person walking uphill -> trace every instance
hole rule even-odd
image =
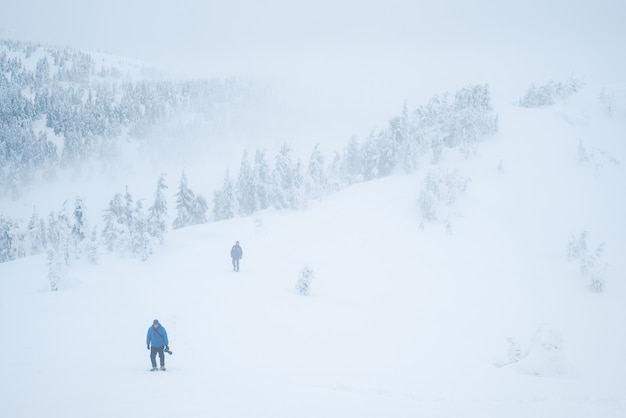
[[[164,351],[169,352],[168,339],[166,330],[161,325],[157,319],[155,319],[151,327],[148,329],[146,342],[148,350],[151,350],[150,357],[152,367],[151,371],[158,371],[156,360],[157,353],[159,355],[160,365],[160,370],[165,371],[165,364]]]
[[[236,241],[236,242],[231,249],[230,255],[231,255],[233,267],[233,271],[239,271],[239,262],[243,255],[243,251],[239,243],[239,241]]]

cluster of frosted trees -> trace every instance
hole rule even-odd
[[[5,247],[6,242],[0,242],[0,249],[9,249],[18,254],[1,254],[2,258],[15,257],[46,252],[48,260],[49,272],[48,276],[52,290],[56,290],[58,282],[63,276],[66,268],[75,260],[86,259],[93,263],[97,263],[98,251],[98,240],[96,228],[90,229],[87,220],[85,212],[85,205],[81,197],[75,197],[74,209],[70,211],[67,200],[58,212],[50,212],[46,219],[40,216],[37,210],[34,210],[26,229],[20,233],[14,233],[11,238],[14,241]],[[8,234],[3,234],[5,241]]]
[[[165,181],[165,175],[161,175],[158,181],[153,203],[146,211],[144,207],[142,200],[135,201],[127,189],[124,194],[118,193],[112,198],[103,216],[104,226],[102,233],[102,241],[107,250],[122,255],[140,258],[145,261],[152,253],[155,243],[163,243],[167,229],[167,203],[165,195],[166,186]]]
[[[85,206],[83,201],[80,197],[76,197],[74,210],[70,213],[67,200],[58,213],[52,212],[46,217],[41,216],[35,207],[28,223],[23,228],[20,221],[0,215],[0,263],[18,258],[45,252],[51,248],[56,251],[65,253],[64,258],[87,256],[92,252],[96,244],[93,232],[88,228],[85,216]]]
[[[560,99],[565,99],[571,96],[580,90],[582,86],[582,82],[574,78],[570,78],[565,82],[558,82],[550,81],[544,85],[536,86],[533,82],[529,87],[523,98],[519,99],[518,104],[523,107],[532,108],[550,106],[556,103]]]
[[[180,81],[136,80],[123,76],[117,68],[97,65],[91,55],[67,48],[63,49],[12,41],[0,41],[0,195],[9,193],[18,197],[22,187],[42,178],[50,178],[57,170],[81,167],[94,159],[104,162],[114,162],[126,136],[137,140],[146,141],[155,137],[155,125],[168,123],[180,113],[195,114],[203,121],[224,123],[225,115],[235,114],[250,95],[250,86],[236,80],[194,80]],[[38,59],[33,69],[29,62],[35,53]],[[179,131],[186,127],[177,125]]]
[[[293,159],[291,147],[284,145],[275,157],[273,166],[269,165],[264,150],[256,150],[252,163],[246,150],[243,155],[238,175],[233,177],[228,170],[221,188],[214,193],[212,215],[211,219],[218,220],[249,214],[271,207],[278,209],[298,209],[306,206],[310,200],[317,199],[355,183],[376,179],[395,173],[410,173],[424,165],[437,164],[446,149],[457,149],[466,157],[474,153],[480,140],[498,131],[498,119],[490,104],[490,93],[487,85],[475,85],[460,89],[451,100],[447,94],[436,96],[426,105],[410,113],[405,105],[401,114],[390,121],[388,127],[377,133],[372,133],[363,143],[353,138],[341,152],[336,152],[331,159],[325,157],[318,147],[314,148],[307,162]]]

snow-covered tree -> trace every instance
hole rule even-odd
[[[92,264],[97,264],[99,259],[98,248],[99,248],[98,241],[98,236],[96,226],[92,230],[89,240],[87,244],[87,260]]]
[[[177,215],[173,223],[173,228],[176,229],[191,225],[192,225],[192,214],[194,202],[196,197],[193,191],[188,186],[187,178],[184,172],[183,172],[180,179],[178,191],[176,194],[176,203]]]
[[[554,105],[557,100],[569,97],[579,91],[584,83],[572,77],[565,82],[555,82],[552,80],[545,84],[540,86],[536,86],[535,83],[531,83],[523,98],[519,99],[519,105],[523,107],[534,108]]]
[[[276,209],[293,208],[297,208],[300,202],[299,191],[299,187],[302,183],[302,175],[297,165],[293,163],[291,156],[292,149],[285,143],[281,148],[276,158],[274,169],[272,173],[272,200],[273,204]]]
[[[71,245],[74,258],[81,258],[86,249],[86,240],[88,237],[89,231],[85,213],[85,206],[83,200],[80,196],[76,196],[75,201],[75,205],[73,215],[73,224],[71,227]]]
[[[112,252],[120,248],[128,248],[130,239],[130,232],[127,223],[129,216],[125,214],[126,210],[123,197],[120,193],[117,193],[109,203],[108,207],[104,212],[104,228],[102,234],[103,241],[108,251]]]
[[[291,208],[296,209],[303,209],[307,207],[309,199],[306,194],[305,181],[305,177],[304,166],[299,158],[296,162],[294,169],[294,188],[293,193],[291,199]]]
[[[72,234],[72,225],[68,208],[68,203],[66,200],[57,215],[57,222],[56,226],[59,239],[59,250],[66,266],[70,266],[70,260],[75,258]]]
[[[319,143],[314,148],[309,160],[305,182],[305,188],[307,196],[313,199],[318,199],[326,195],[328,188],[328,178],[327,169],[325,163],[325,159],[319,148]]]
[[[227,169],[222,188],[214,192],[212,219],[216,221],[233,218],[237,210],[237,202],[234,190],[234,184],[231,178],[228,170]]]
[[[254,174],[253,173],[248,160],[248,151],[245,149],[241,162],[238,178],[235,187],[235,195],[237,200],[239,212],[243,215],[251,215],[257,210],[256,201],[256,191]]]
[[[343,176],[343,169],[344,163],[342,157],[340,153],[336,151],[334,155],[333,159],[329,167],[328,174],[328,185],[329,193],[333,193],[338,191],[342,189],[347,183],[346,179]]]
[[[11,219],[0,214],[0,262],[10,261],[18,258],[19,250],[18,251],[19,241],[18,233],[19,229],[17,223]]]
[[[465,192],[470,179],[459,174],[457,170],[449,170],[440,167],[438,170],[430,170],[423,182],[421,190],[419,194],[418,202],[421,216],[425,221],[435,221],[440,218],[442,209],[453,205],[461,194]],[[448,213],[443,213],[444,217],[449,223],[449,210]]]
[[[27,234],[30,242],[30,254],[38,254],[44,251],[46,247],[47,243],[46,236],[45,223],[44,219],[40,217],[36,207],[35,207],[32,214],[27,228],[28,228]]]
[[[262,210],[266,209],[270,206],[272,185],[270,169],[265,157],[265,151],[256,149],[253,167],[253,179],[255,198],[255,205],[257,209]]]
[[[47,251],[48,278],[51,291],[57,291],[59,284],[65,276],[68,267],[64,264],[63,255],[58,251],[60,250],[50,247]]]
[[[312,268],[307,264],[305,264],[301,271],[295,287],[297,292],[302,296],[306,296],[310,294],[310,288],[311,282],[314,277],[314,272]]]
[[[191,219],[192,225],[197,225],[206,223],[207,219],[208,205],[205,198],[201,194],[197,194],[193,202],[191,215]]]
[[[402,114],[392,119],[389,123],[389,127],[385,133],[379,137],[377,153],[377,168],[378,174],[382,177],[392,174],[398,165],[401,158],[400,152],[410,140],[411,134],[411,128],[409,124],[409,117],[407,105],[404,102]],[[368,157],[363,155],[362,158]]]
[[[486,136],[491,135],[497,132],[498,120],[497,115],[494,114],[490,102],[490,95],[488,85],[476,85],[462,88],[456,93],[452,111],[452,118],[449,123],[449,134],[445,139],[447,147],[459,147],[464,156],[468,157],[471,154],[475,153],[475,148],[478,141]]]
[[[149,258],[153,251],[151,236],[149,232],[147,217],[143,209],[142,201],[137,201],[131,213],[131,224],[128,226],[131,233],[130,250],[130,254],[135,257],[139,257],[142,261],[146,261]]]
[[[108,250],[124,256],[138,257],[145,261],[152,253],[152,237],[149,231],[148,224],[148,217],[143,208],[143,204],[141,200],[135,202],[127,187],[125,195],[116,194],[109,204],[109,207],[105,210],[104,219],[105,224],[102,238]],[[95,229],[92,234],[95,236]]]
[[[606,283],[606,275],[607,265],[602,258],[605,248],[605,243],[600,243],[594,251],[589,251],[587,242],[588,234],[586,230],[577,236],[572,235],[568,244],[567,257],[568,261],[575,261],[579,263],[580,272],[589,282],[589,288],[595,292],[600,292],[604,290]]]
[[[167,229],[167,217],[168,213],[167,208],[167,203],[165,195],[165,190],[167,190],[167,186],[165,182],[165,174],[161,174],[157,184],[156,190],[154,194],[154,201],[148,210],[149,212],[147,226],[149,234],[157,240],[161,244],[163,243]]]
[[[48,247],[47,252],[48,278],[51,290],[56,291],[61,280],[65,277],[70,261],[70,252],[71,242],[69,217],[67,213],[67,202],[64,202],[63,208],[56,214],[52,211],[48,216]]]
[[[361,182],[363,181],[363,167],[360,146],[355,136],[349,142],[344,152],[342,171],[341,175],[342,179],[346,181],[348,185]]]
[[[379,171],[381,154],[380,143],[381,142],[380,135],[376,136],[372,131],[361,147],[361,151],[364,157],[361,160],[361,168],[364,181],[369,181],[382,177]]]

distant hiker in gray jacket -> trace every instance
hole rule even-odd
[[[230,254],[232,259],[233,271],[239,271],[239,262],[243,255],[243,251],[241,245],[240,247],[239,241],[236,241],[235,245],[232,246]]]

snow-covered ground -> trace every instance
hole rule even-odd
[[[103,255],[98,265],[75,264],[55,293],[49,290],[45,255],[0,264],[0,417],[292,417],[589,417],[620,418],[626,416],[625,258],[626,114],[618,105],[610,118],[598,100],[599,90],[589,87],[565,102],[541,110],[504,105],[496,109],[500,117],[500,133],[481,145],[476,156],[466,160],[451,152],[441,165],[470,181],[453,206],[439,207],[440,221],[422,221],[418,201],[427,167],[414,174],[354,185],[300,212],[264,212],[248,217],[171,231],[165,244],[146,262]],[[568,243],[586,230],[591,254],[602,242],[606,251],[594,261],[606,285],[602,292],[591,292],[578,260],[567,260]],[[151,373],[144,335],[155,317],[166,327],[173,355],[166,358],[168,371]],[[315,271],[310,296],[299,296],[294,287],[305,263]],[[239,274],[232,271],[228,251],[236,239],[242,243],[244,254]]]

